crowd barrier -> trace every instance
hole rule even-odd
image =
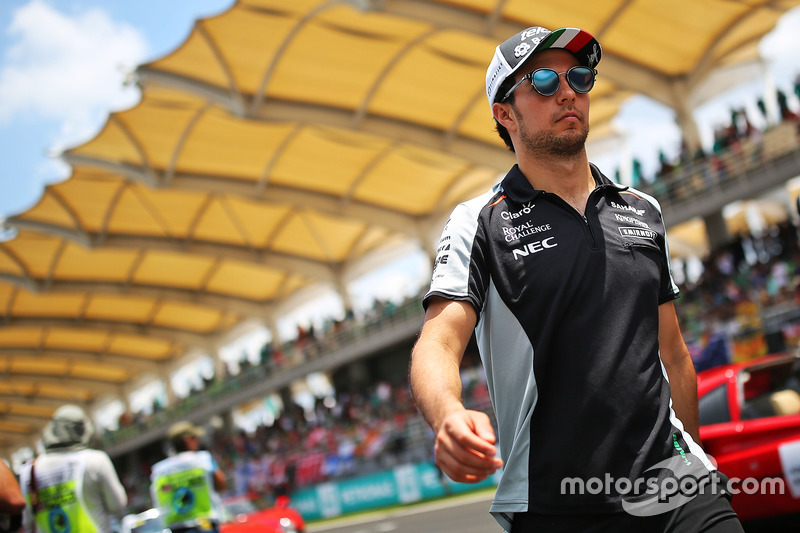
[[[340,481],[323,483],[314,487],[295,491],[290,495],[291,505],[299,511],[307,521],[332,518],[350,514],[436,499],[446,496],[466,493],[489,488],[495,488],[500,479],[501,471],[479,483],[469,484],[452,482],[431,463],[416,463],[399,466],[392,469]]]

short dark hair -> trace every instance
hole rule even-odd
[[[509,133],[507,129],[495,119],[495,129],[502,140],[510,151],[515,152],[515,150]],[[513,86],[516,81],[512,75],[503,81],[499,88],[494,102],[501,102],[504,96]],[[511,93],[505,101],[511,105],[514,109],[514,93]]]
[[[189,433],[182,433],[173,437],[170,441],[171,446],[173,447],[176,453],[180,453],[184,452],[189,451],[189,447],[186,443],[186,437],[192,435]]]

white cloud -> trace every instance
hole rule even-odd
[[[6,30],[13,43],[6,51],[0,71],[0,126],[18,116],[55,120],[61,123],[61,129],[51,141],[57,144],[57,148],[90,138],[104,121],[110,109],[119,109],[132,106],[138,100],[139,92],[135,87],[124,86],[125,77],[146,57],[147,45],[145,38],[138,30],[127,24],[113,21],[105,11],[95,8],[73,15],[63,14],[42,0],[33,0],[13,13],[11,24]]]
[[[781,83],[791,81],[800,71],[800,59],[798,59],[797,50],[800,45],[800,34],[797,30],[800,25],[800,8],[795,8],[783,16],[779,21],[775,29],[764,37],[760,44],[760,51],[763,57],[769,60],[772,64],[775,77],[777,82]]]

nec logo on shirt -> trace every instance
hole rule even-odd
[[[520,248],[516,248],[512,250],[514,259],[517,260],[522,257],[526,257],[533,254],[558,246],[558,243],[556,242],[554,237],[549,237],[540,241],[534,241],[527,244]]]

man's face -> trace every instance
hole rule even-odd
[[[184,441],[188,450],[192,451],[196,451],[200,449],[200,444],[199,437],[193,434],[185,434],[184,437]]]
[[[550,96],[541,96],[527,81],[515,90],[512,111],[518,122],[518,142],[521,146],[515,147],[517,152],[524,150],[535,156],[572,156],[583,150],[589,130],[589,93],[576,93],[566,81],[565,74],[560,74],[558,91]],[[563,73],[579,63],[571,53],[563,50],[548,50],[534,55],[519,73],[517,80],[526,74],[540,68],[549,68],[558,73]]]

